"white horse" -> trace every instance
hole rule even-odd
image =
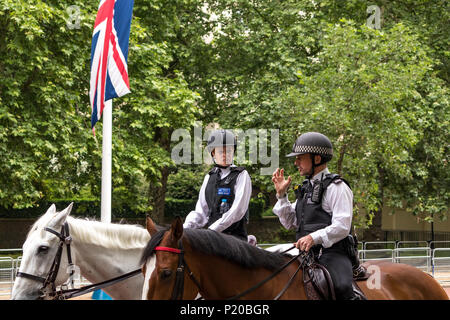
[[[35,279],[46,278],[49,273],[60,243],[60,239],[47,229],[53,230],[59,233],[64,223],[68,222],[70,235],[72,239],[71,246],[72,261],[82,276],[92,283],[98,283],[124,274],[140,268],[139,262],[142,251],[150,238],[149,234],[145,228],[136,225],[116,224],[110,224],[69,217],[72,206],[71,204],[61,212],[57,212],[54,204],[36,221],[29,232],[23,247],[23,255],[19,273],[25,273],[36,277],[16,277],[12,292],[11,299],[38,299],[42,293],[42,282]],[[144,274],[140,273],[132,277],[103,289],[109,295],[114,299],[141,299],[144,280]],[[58,275],[55,280],[55,285],[59,286],[69,280],[67,250],[64,244]],[[147,267],[151,273],[152,264],[148,262]]]

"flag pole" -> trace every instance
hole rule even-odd
[[[112,154],[112,99],[105,101],[103,112],[103,129],[102,152],[102,172],[101,195],[101,221],[105,223],[111,223],[111,193],[112,189],[111,182]]]

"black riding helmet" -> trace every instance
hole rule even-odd
[[[207,148],[212,157],[214,162],[214,158],[212,155],[212,151],[217,147],[229,146],[233,146],[234,148],[234,152],[236,152],[237,144],[237,140],[235,135],[229,130],[219,129],[221,130],[216,130],[212,132],[211,133],[208,139],[207,146]],[[216,164],[217,166],[222,167],[220,166]]]
[[[299,136],[296,140],[293,146],[291,154],[286,155],[286,157],[294,157],[298,155],[305,154],[311,154],[311,158],[313,167],[313,172],[315,167],[319,166],[331,160],[333,155],[333,151],[332,144],[328,137],[320,133],[316,132],[308,132]],[[314,155],[321,155],[321,162],[318,164],[314,164]]]

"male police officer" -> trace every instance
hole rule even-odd
[[[236,150],[237,144],[236,138],[232,132],[227,130],[217,130],[212,132],[208,140],[207,147],[215,163],[214,167],[205,177],[199,193],[199,198],[197,202],[195,210],[190,212],[186,217],[183,228],[198,228],[207,227],[212,230],[232,235],[247,242],[247,237],[246,224],[248,220],[248,208],[252,190],[251,179],[244,167],[238,167],[233,164],[233,157]]]
[[[278,201],[272,210],[279,218],[282,225],[288,229],[297,229],[295,246],[300,250],[307,251],[312,249],[321,264],[327,268],[332,278],[337,299],[356,299],[352,289],[352,264],[348,255],[348,244],[347,237],[350,233],[351,229],[353,205],[353,194],[346,181],[336,174],[330,174],[327,168],[327,162],[332,159],[333,151],[331,142],[325,135],[315,132],[309,132],[301,135],[294,143],[292,152],[286,157],[296,157],[294,164],[298,168],[300,175],[308,177],[301,185],[295,187],[296,200],[292,205],[288,200],[286,192],[291,182],[291,177],[284,179],[284,169],[275,171],[272,178],[277,194]]]

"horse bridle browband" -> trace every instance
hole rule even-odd
[[[42,287],[39,291],[41,295],[40,298],[43,299],[47,294],[55,299],[67,299],[78,296],[107,287],[141,273],[141,268],[137,269],[130,272],[100,283],[88,285],[77,289],[73,289],[74,285],[74,281],[73,276],[74,272],[70,246],[72,241],[69,231],[69,226],[67,222],[65,222],[61,229],[60,234],[47,226],[44,230],[57,236],[60,240],[57,252],[47,277],[42,277],[23,272],[17,272],[16,277],[23,277],[43,283]],[[66,289],[56,290],[55,280],[56,280],[60,267],[62,251],[65,244],[67,248],[67,255],[69,266],[71,270],[69,279],[72,289]],[[51,285],[50,293],[47,289],[48,285]],[[61,287],[68,286],[66,282]]]
[[[61,262],[62,252],[64,245],[66,245],[67,251],[67,255],[69,266],[71,270],[69,279],[73,288],[74,281],[73,276],[74,272],[70,245],[72,241],[69,231],[69,226],[67,222],[62,225],[61,232],[58,232],[45,226],[44,230],[53,234],[59,238],[58,249],[47,277],[38,276],[23,272],[17,272],[16,277],[22,277],[37,281],[43,283],[43,287],[40,289],[41,297],[42,299],[44,297],[48,286],[50,285],[51,287],[49,294],[51,296],[56,296],[57,291],[56,290],[55,280],[56,280],[59,270]]]
[[[184,258],[184,252],[181,239],[179,241],[179,249],[168,247],[158,246],[154,248],[154,251],[162,251],[171,252],[179,255],[178,265],[176,273],[176,279],[171,299],[174,300],[182,299],[184,288],[184,267],[186,267],[189,276],[196,285],[201,293],[202,290],[200,284],[197,280],[188,266]],[[291,277],[286,285],[277,295],[273,300],[278,300],[284,293],[292,283],[299,270],[305,266],[309,266],[312,262],[311,257],[309,252],[301,252],[301,253],[293,257],[268,277],[258,283],[257,284],[241,293],[227,299],[225,300],[235,300],[255,290],[273,278],[293,262],[300,258],[301,260],[298,268]],[[293,246],[282,252],[282,254],[296,247]]]

